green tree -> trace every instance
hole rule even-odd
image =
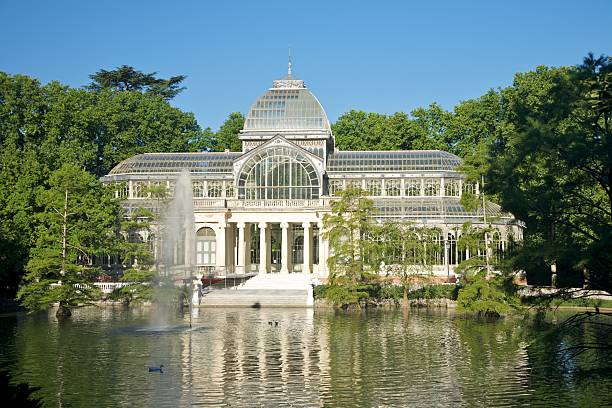
[[[113,70],[109,71],[102,69],[91,75],[92,82],[87,88],[98,91],[108,89],[118,91],[134,91],[145,92],[162,97],[167,100],[172,99],[186,88],[179,85],[185,80],[186,76],[182,75],[174,76],[168,79],[155,78],[156,72],[149,73],[145,73],[135,70],[132,66],[123,65]]]
[[[125,217],[121,223],[121,239],[120,248],[124,270],[120,280],[127,284],[116,290],[113,296],[128,303],[151,301],[153,292],[152,283],[155,277],[154,265],[155,261],[151,245],[154,244],[151,226],[151,221],[155,219],[155,215],[147,209],[140,208]]]
[[[185,113],[173,107],[166,101],[161,98],[149,95],[132,92],[120,92],[105,90],[91,95],[92,102],[88,109],[83,112],[83,116],[91,121],[88,127],[89,137],[95,145],[98,162],[95,167],[88,167],[95,175],[102,176],[106,174],[121,161],[137,154],[156,152],[177,152],[194,151],[197,147],[197,141],[201,138],[202,132],[192,113]]]
[[[245,120],[244,115],[238,112],[233,112],[228,117],[215,134],[215,142],[212,150],[221,152],[227,150],[235,152],[239,152],[242,151],[242,145],[239,138],[240,132],[243,128]]]
[[[488,156],[482,147],[490,145],[503,124],[502,119],[503,108],[501,93],[491,90],[479,98],[463,101],[456,105],[452,113],[446,117],[448,121],[443,133],[443,138],[447,150],[463,158],[477,159],[485,160]]]
[[[39,192],[36,203],[43,209],[37,216],[40,220],[40,225],[36,228],[37,239],[26,267],[25,283],[19,290],[18,297],[26,308],[31,311],[45,309],[59,302],[58,316],[70,316],[70,309],[84,303],[90,302],[99,296],[99,291],[91,284],[98,271],[93,265],[93,256],[110,253],[115,246],[116,221],[119,213],[119,206],[111,194],[95,177],[74,165],[66,164],[51,174],[49,181],[49,188]]]
[[[431,277],[435,261],[432,255],[441,251],[439,240],[440,232],[439,228],[413,225],[414,224],[393,221],[381,224],[375,231],[376,245],[368,255],[376,269],[382,265],[387,272],[399,279],[403,291],[404,305],[408,303],[408,293],[413,285],[425,282]]]
[[[449,123],[452,114],[444,110],[441,106],[436,103],[432,103],[428,108],[417,108],[410,113],[413,118],[415,135],[411,148],[417,150],[446,150],[447,146],[445,143],[445,133]]]
[[[496,317],[510,313],[520,308],[520,303],[518,297],[514,295],[511,280],[502,275],[486,277],[484,270],[473,276],[468,284],[460,289],[457,298],[457,310],[461,312],[470,312],[485,316]]]
[[[72,163],[99,177],[106,174],[121,161],[133,155],[148,152],[172,152],[195,151],[203,133],[192,114],[181,112],[161,97],[150,92],[126,92],[111,88],[95,91],[71,88],[54,81],[42,86],[38,81],[23,75],[10,75],[0,72],[0,286],[7,295],[14,295],[23,274],[23,268],[37,237],[35,230],[41,221],[36,215],[43,210],[37,201],[38,191],[49,185],[49,175],[65,163]]]
[[[331,126],[336,140],[336,146],[342,150],[376,150],[383,136],[385,117],[384,115],[362,111],[352,110],[340,116],[336,122]]]
[[[331,201],[331,214],[325,214],[323,218],[324,230],[324,236],[329,242],[331,254],[327,261],[330,272],[330,279],[331,283],[344,279],[354,285],[365,280],[364,255],[371,252],[373,223],[372,216],[374,209],[373,201],[366,197],[366,192],[360,189],[350,188],[339,193],[339,199]]]
[[[584,273],[588,275],[587,282],[592,287],[610,292],[612,285],[610,274],[612,266],[612,194],[611,181],[612,143],[610,139],[610,77],[611,63],[609,58],[588,56],[580,67],[554,69],[542,67],[533,72],[517,75],[513,86],[503,91],[506,108],[507,131],[498,134],[491,148],[490,168],[488,172],[489,189],[499,194],[502,206],[527,222],[524,248],[516,258],[515,267],[529,272],[534,265],[555,265],[562,283],[570,285],[580,284]]]

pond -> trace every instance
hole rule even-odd
[[[391,311],[343,312],[297,309],[199,309],[189,330],[189,315],[172,317],[164,326],[155,323],[156,310],[148,308],[86,307],[75,311],[71,320],[58,323],[52,313],[32,316],[19,314],[0,317],[0,341],[1,357],[16,379],[42,388],[37,393],[48,407],[88,407],[148,406],[165,407],[212,406],[378,407],[397,406],[432,407],[571,406],[611,406],[612,375],[599,369],[597,356],[585,354],[574,360],[564,361],[559,350],[589,336],[598,335],[596,327],[563,336],[543,336],[547,330],[566,316],[549,315],[545,322],[535,324],[531,319],[511,318],[493,322],[466,318],[451,311]],[[163,373],[149,372],[148,367],[164,365]]]

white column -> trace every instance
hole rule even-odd
[[[259,223],[260,233],[260,256],[259,273],[263,274],[267,273],[268,269],[267,267],[268,249],[267,236],[266,232],[268,225],[264,222]]]
[[[245,228],[244,232],[245,244],[244,249],[245,247],[245,263],[244,265],[245,273],[250,271],[251,255],[251,238],[252,240],[251,231],[251,224],[249,223],[245,223]]]
[[[216,234],[216,267],[217,271],[223,271],[225,274],[226,246],[226,230],[227,224],[223,223],[218,226]]]
[[[319,221],[318,226],[318,239],[319,265],[318,270],[319,274],[323,274],[326,270],[326,261],[324,244],[323,233],[323,223]]]
[[[303,256],[304,260],[302,272],[305,273],[311,273],[311,261],[312,257],[311,254],[311,250],[312,232],[311,225],[308,221],[302,224],[304,231],[304,238],[303,236],[304,241]]]
[[[236,273],[246,273],[246,253],[245,230],[245,223],[241,222],[237,223],[238,235],[238,250],[237,269]]]
[[[289,223],[285,222],[281,223],[282,232],[281,255],[281,268],[280,273],[289,273],[288,267],[289,255],[289,238],[288,233]]]
[[[445,181],[444,177],[441,178],[440,187],[440,196],[445,196]]]

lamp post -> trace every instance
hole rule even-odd
[[[445,260],[447,271],[447,282],[449,281],[450,277],[450,271],[449,264],[450,266],[449,257],[449,249],[448,238],[444,240]]]

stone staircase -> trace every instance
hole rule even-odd
[[[312,275],[292,273],[293,274],[265,274],[257,275],[235,288],[214,290],[205,294],[200,300],[200,307],[250,307],[254,308],[265,307],[312,307],[314,303],[312,289]]]

